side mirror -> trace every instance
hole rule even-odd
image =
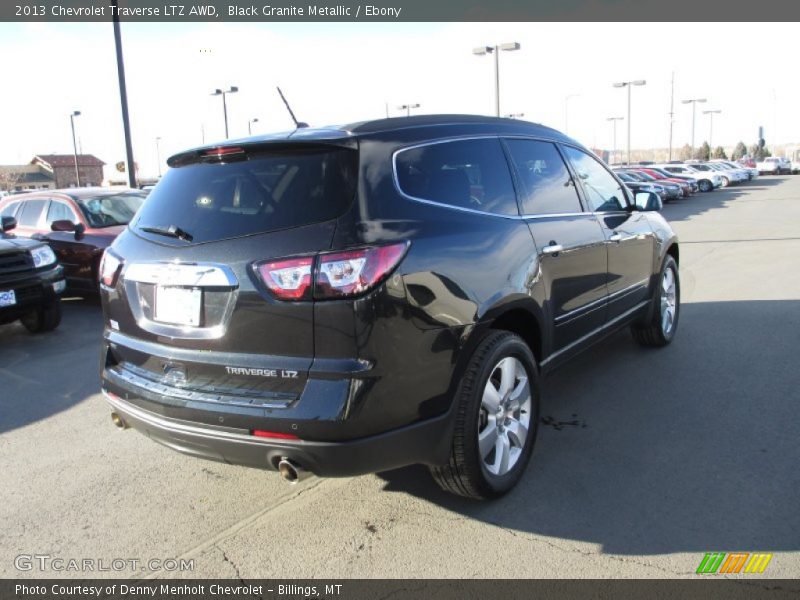
[[[14,217],[8,216],[2,216],[2,231],[4,232],[9,231],[17,227],[17,221]]]
[[[661,199],[658,195],[652,192],[637,192],[635,195],[635,205],[642,211],[660,211],[663,206]]]
[[[51,223],[51,230],[58,232],[69,232],[76,231],[76,224],[69,220],[56,220]]]

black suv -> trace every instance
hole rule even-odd
[[[16,227],[16,218],[3,216],[0,234],[0,324],[5,324],[19,319],[30,332],[37,333],[53,330],[59,325],[61,318],[60,296],[66,286],[62,268],[58,263],[54,252],[47,244],[41,241],[15,237],[7,233]]]
[[[674,233],[658,213],[660,198],[648,193],[633,195],[607,167],[581,145],[552,129],[515,120],[441,115],[382,120],[231,141],[171,156],[168,170],[126,230],[106,253],[100,272],[105,325],[101,381],[117,427],[132,426],[173,449],[196,456],[279,471],[290,482],[307,475],[350,476],[424,462],[445,489],[467,496],[490,497],[505,493],[518,481],[531,455],[538,426],[540,376],[615,329],[630,325],[637,341],[650,347],[668,344],[676,333],[679,306],[678,247]]]

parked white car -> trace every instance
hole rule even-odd
[[[794,160],[791,163],[792,174],[796,174],[800,173],[800,160]]]
[[[696,166],[680,163],[668,163],[664,164],[652,165],[678,175],[691,177],[697,181],[700,192],[707,192],[722,186],[722,180],[717,172],[707,167],[701,170],[693,168]]]
[[[756,162],[756,167],[760,174],[780,174],[786,169],[781,159],[777,157],[768,157]]]
[[[734,169],[740,170],[744,172],[748,175],[748,180],[752,180],[758,177],[758,170],[754,167],[749,167],[745,165],[739,164],[732,161],[725,160],[719,159],[715,159],[711,162],[719,162],[719,164],[726,165]]]
[[[726,186],[724,179],[729,179],[728,184],[734,183],[737,184],[749,181],[749,176],[747,172],[741,169],[731,167],[719,162],[709,161],[707,164],[713,168],[720,172],[720,176],[723,177],[723,186]]]

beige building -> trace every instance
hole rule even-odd
[[[71,154],[49,154],[45,155],[36,155],[30,163],[37,166],[47,173],[51,174],[55,181],[56,188],[64,188],[75,187],[79,184],[76,179],[75,164],[75,156]],[[79,187],[101,186],[104,179],[103,172],[104,162],[90,154],[77,154],[78,171],[80,179]]]

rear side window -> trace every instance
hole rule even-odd
[[[508,165],[499,140],[495,138],[469,140],[457,140],[423,146],[400,151],[396,156],[396,173],[400,190],[408,196],[456,207],[503,215],[518,215],[515,194]]]
[[[48,211],[46,224],[49,226],[55,221],[60,220],[67,220],[75,223],[77,220],[71,208],[64,203],[55,200],[50,203]]]
[[[533,215],[582,212],[576,188],[560,154],[553,143],[532,140],[508,139],[507,143],[514,165],[519,176],[521,186],[520,195],[522,214]]]
[[[49,201],[45,199],[37,199],[35,200],[29,200],[22,203],[22,206],[17,215],[18,225],[25,227],[35,227],[38,225],[41,214],[43,210]]]
[[[311,147],[249,155],[247,159],[229,163],[200,163],[176,167],[169,170],[148,196],[134,220],[134,228],[156,227],[160,228],[179,227],[191,236],[194,244],[256,234],[334,219],[345,211],[354,197],[357,178],[357,152],[351,149],[322,147]]]
[[[13,202],[5,206],[0,212],[0,216],[5,217],[15,217],[16,214],[20,205],[20,202]]]

